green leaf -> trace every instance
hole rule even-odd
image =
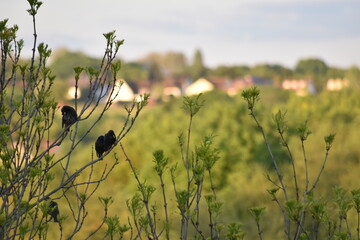
[[[245,235],[245,234],[242,229],[243,225],[240,223],[232,223],[228,225],[228,228],[226,236],[228,240],[240,240],[244,239]]]
[[[283,134],[287,129],[286,120],[285,122],[286,116],[286,112],[282,113],[280,109],[274,116],[273,114],[273,119],[277,127],[278,132],[281,134]]]
[[[259,222],[262,215],[263,215],[266,208],[264,207],[260,207],[256,208],[249,208],[249,211],[254,218],[257,223]]]
[[[242,91],[242,96],[246,101],[248,105],[248,109],[252,111],[255,106],[256,102],[258,102],[260,98],[259,96],[260,94],[260,90],[255,86],[254,86],[250,88]]]
[[[326,150],[329,151],[331,149],[333,142],[335,139],[336,134],[329,134],[329,135],[324,137],[324,138],[326,145]]]
[[[158,175],[162,175],[165,167],[167,166],[168,162],[169,159],[164,156],[164,154],[163,150],[158,150],[153,153],[153,162],[155,163],[155,167],[154,168]]]
[[[301,126],[297,128],[298,134],[299,132],[299,136],[301,140],[302,141],[306,141],[308,137],[312,132],[309,130],[308,125],[308,121],[305,121]]]
[[[183,107],[185,110],[185,111],[189,113],[191,117],[195,116],[199,111],[202,107],[204,103],[204,101],[200,101],[200,98],[202,94],[200,94],[194,97],[189,97],[185,96],[183,99]]]

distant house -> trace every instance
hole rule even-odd
[[[168,77],[164,79],[163,84],[163,99],[165,100],[169,98],[170,97],[180,97],[186,87],[186,78],[180,77],[174,78],[176,77]]]
[[[346,79],[342,79],[339,78],[335,79],[328,79],[326,83],[326,89],[330,91],[338,91],[349,86],[349,81]]]
[[[114,91],[112,94],[111,98],[114,98],[113,102],[130,102],[134,100],[135,96],[134,92],[130,86],[122,79],[116,81]]]
[[[226,77],[214,77],[216,78],[212,78],[208,80],[213,84],[215,88],[223,91],[227,91],[226,90],[231,84],[232,80]]]
[[[174,86],[170,86],[168,87],[164,87],[163,91],[163,95],[166,96],[170,96],[177,97],[181,96],[181,89],[178,87]]]
[[[297,79],[287,79],[282,82],[281,87],[286,90],[290,90],[295,91],[297,95],[302,96],[303,96],[309,93],[314,94],[315,92],[316,91],[312,81],[311,80]]]
[[[251,77],[245,76],[247,77],[240,77],[236,78],[229,84],[225,90],[226,91],[228,95],[232,96],[237,94],[238,93],[243,89],[248,87],[254,85],[254,81],[253,80]]]
[[[146,93],[150,93],[151,91],[151,83],[148,81],[137,81],[139,82],[134,82],[132,86],[131,85],[132,89],[136,89],[136,93],[139,95],[142,95]]]
[[[220,89],[224,91],[229,95],[231,96],[235,95],[245,88],[255,85],[272,85],[272,80],[249,75],[242,77],[238,77],[234,79],[231,82],[228,78],[224,83]]]
[[[194,82],[185,89],[185,95],[191,96],[189,95],[195,95],[206,92],[214,90],[215,87],[214,84],[204,78],[201,78]]]
[[[255,76],[248,75],[244,77],[243,76],[243,80],[251,86],[252,85],[272,85],[273,83],[273,81],[271,79],[263,78]]]
[[[240,92],[241,90],[247,86],[242,79],[238,78],[236,79],[235,79],[228,85],[226,89],[224,89],[227,94],[231,96],[233,96]]]
[[[233,79],[234,80],[224,77],[225,78],[218,77],[220,78],[213,78],[209,80],[203,78],[199,79],[192,84],[188,86],[185,91],[185,95],[193,95],[208,91],[214,90],[215,88],[225,92],[231,96],[235,95],[243,89],[250,86],[257,85],[272,85],[272,80],[249,75],[246,76]]]

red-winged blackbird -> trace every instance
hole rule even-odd
[[[116,136],[113,130],[110,130],[105,134],[104,139],[105,151],[106,151],[110,150],[112,146],[115,142],[116,140]]]
[[[54,221],[55,222],[59,222],[58,219],[59,211],[58,204],[54,201],[51,200],[49,206],[50,210],[49,208],[49,214],[52,218]]]
[[[100,158],[105,151],[105,137],[101,135],[101,136],[98,137],[95,144],[95,149],[97,154],[97,158],[98,157]]]
[[[64,128],[65,126],[66,131],[69,131],[70,126],[75,123],[78,119],[77,114],[74,108],[66,105],[61,108],[62,116],[62,128]]]
[[[111,148],[116,141],[116,136],[113,130],[109,130],[105,135],[105,136],[102,135],[98,137],[95,143],[95,149],[98,157],[101,157],[103,153],[111,149]]]

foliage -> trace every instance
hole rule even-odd
[[[112,105],[113,98],[107,96],[117,92],[114,87],[121,64],[114,60],[124,40],[117,40],[114,32],[105,33],[106,45],[105,52],[102,59],[97,67],[75,67],[75,89],[82,83],[80,77],[85,75],[85,84],[89,85],[89,94],[81,105],[76,96],[73,103],[76,116],[69,122],[60,130],[60,121],[56,121],[56,116],[60,107],[52,95],[55,77],[51,69],[47,67],[47,61],[51,55],[51,49],[44,43],[37,44],[36,16],[43,2],[35,0],[27,0],[30,7],[28,11],[33,23],[34,35],[32,54],[29,62],[22,63],[20,59],[24,42],[17,38],[18,26],[8,27],[6,19],[0,22],[1,67],[0,76],[0,149],[1,163],[0,167],[1,195],[1,202],[0,213],[1,217],[0,234],[0,239],[47,239],[50,233],[49,229],[57,229],[57,234],[61,240],[64,235],[68,239],[74,238],[82,229],[87,222],[88,208],[88,203],[101,184],[110,174],[119,161],[115,156],[115,161],[103,163],[104,159],[111,151],[107,151],[101,158],[94,158],[93,153],[81,156],[85,160],[78,165],[78,169],[73,168],[74,154]],[[127,115],[122,126],[116,130],[116,143],[122,140],[129,132],[148,99],[146,94],[140,102],[133,102],[131,107],[126,108]],[[104,221],[90,233],[89,237],[98,231],[105,222],[110,223],[107,219],[108,200],[101,198],[104,206]],[[62,152],[56,153],[60,147]],[[85,131],[80,130],[84,125]],[[65,212],[71,213],[65,216]]]
[[[312,182],[309,177],[308,157],[305,143],[312,132],[309,128],[307,120],[297,128],[298,136],[301,143],[301,148],[305,171],[305,179],[301,189],[298,180],[298,166],[295,165],[293,154],[286,139],[287,128],[285,118],[285,114],[280,111],[273,117],[279,134],[281,143],[287,150],[291,162],[293,173],[293,184],[294,192],[290,192],[290,182],[285,182],[283,175],[283,171],[280,167],[276,157],[273,153],[264,130],[256,115],[255,110],[256,103],[259,97],[259,90],[255,87],[242,91],[243,97],[247,103],[250,114],[256,123],[263,137],[275,171],[275,179],[269,173],[267,176],[268,181],[274,185],[274,188],[268,190],[272,198],[277,204],[283,216],[284,230],[287,239],[324,239],[327,235],[328,239],[338,238],[351,239],[352,233],[348,220],[348,213],[354,207],[351,203],[354,199],[356,207],[357,195],[357,190],[352,191],[354,198],[348,198],[345,190],[341,187],[335,187],[334,191],[335,199],[329,202],[337,204],[339,224],[336,220],[329,218],[331,211],[326,209],[326,203],[319,199],[315,199],[315,191],[328,159],[329,153],[335,139],[335,134],[330,134],[324,137],[325,145],[325,152],[321,167],[316,171],[314,180]],[[254,217],[257,224],[259,239],[262,239],[262,233],[259,222],[265,208],[251,208],[250,211]],[[356,230],[359,239],[359,219]],[[326,226],[326,223],[330,226],[337,228],[337,232],[330,227]],[[279,196],[278,192],[282,192],[283,196]],[[346,224],[346,230],[343,226],[344,221]],[[358,219],[360,215],[357,211]],[[307,214],[309,211],[311,215]]]
[[[211,239],[220,239],[223,226],[219,222],[219,217],[221,213],[222,203],[217,199],[215,183],[213,179],[213,174],[212,170],[215,164],[219,159],[219,151],[213,147],[214,140],[214,136],[210,135],[205,136],[201,143],[191,153],[191,147],[190,142],[194,118],[199,112],[203,105],[199,95],[195,97],[185,97],[183,103],[183,107],[188,116],[188,125],[186,133],[178,135],[178,144],[180,152],[179,160],[173,164],[169,166],[169,158],[164,156],[164,150],[156,150],[153,154],[153,162],[155,165],[152,172],[157,173],[159,190],[148,179],[142,180],[131,159],[120,144],[122,151],[130,167],[132,173],[136,180],[138,191],[132,198],[127,200],[128,209],[130,213],[129,224],[130,234],[129,239],[144,238],[159,239],[163,236],[164,239],[172,239],[178,237],[181,239],[188,239],[192,234],[195,239],[207,239],[206,235],[209,235]],[[227,235],[229,239],[240,239],[244,235],[242,229],[237,225],[229,225],[229,229]],[[170,231],[173,225],[180,226],[179,234],[171,234]],[[207,211],[209,222],[207,231],[202,220]],[[177,206],[179,217],[174,217],[175,212],[170,210],[169,206]],[[161,205],[154,199],[154,195],[161,196]],[[164,174],[168,174],[170,178],[165,178]],[[163,221],[158,221],[161,214]],[[173,194],[168,190],[172,188]],[[209,183],[211,188],[206,188]],[[206,204],[206,210],[202,207]]]
[[[331,146],[330,154],[321,178],[316,188],[316,197],[327,201],[333,197],[332,189],[336,184],[351,189],[358,188],[357,173],[359,161],[359,150],[357,146],[357,137],[353,129],[357,129],[360,120],[358,112],[360,108],[359,93],[355,91],[327,92],[313,96],[299,97],[288,92],[277,89],[263,88],[258,87],[261,92],[256,105],[256,114],[266,132],[269,143],[283,173],[283,179],[293,182],[293,173],[291,161],[285,147],[281,143],[274,118],[280,112],[283,117],[285,138],[292,153],[295,165],[299,187],[303,187],[305,176],[299,133],[297,129],[307,121],[307,127],[312,133],[306,140],[307,157],[310,181],[317,179],[313,170],[321,168],[324,152],[319,151],[319,144],[326,151],[326,143],[323,136],[329,136],[329,132],[336,131],[336,139]],[[264,180],[264,174],[274,174],[274,168],[267,152],[261,135],[252,120],[248,115],[248,109],[240,95],[230,97],[220,92],[205,93],[201,97],[204,102],[203,106],[196,116],[191,140],[197,147],[210,132],[215,136],[213,146],[218,149],[220,158],[213,167],[213,179],[216,184],[217,195],[224,201],[220,218],[223,223],[242,222],[248,239],[256,239],[257,232],[255,224],[248,220],[250,216],[247,209],[256,206],[266,206],[266,211],[260,222],[264,237],[275,236],[279,239],[283,239],[283,228],[280,228],[281,213],[277,211],[266,190],[275,188]],[[134,165],[139,173],[147,182],[157,186],[157,179],[153,171],[152,153],[161,148],[170,165],[180,156],[177,138],[180,132],[187,128],[188,116],[182,109],[183,99],[174,99],[168,102],[147,108],[140,117],[141,124],[137,125],[123,143]],[[127,166],[120,163],[116,170],[116,177],[110,180],[117,188],[112,190],[103,189],[105,195],[114,194],[114,199],[130,199],[132,194],[137,189]],[[115,125],[119,116],[115,114],[110,114],[106,125]],[[112,209],[116,212],[122,212],[122,221],[128,221],[122,206],[118,205]],[[154,194],[153,198],[158,202],[162,199]],[[179,176],[185,176],[178,166]],[[169,177],[166,173],[162,175],[165,181]],[[172,232],[176,231],[176,226],[172,225]],[[291,184],[289,192],[295,191]],[[353,210],[348,218],[353,219]]]
[[[348,79],[349,79],[351,86],[356,87],[354,88],[359,88],[360,84],[360,69],[354,65],[347,70],[345,74]]]
[[[194,81],[198,79],[198,78],[205,77],[206,75],[206,67],[204,66],[202,54],[200,50],[198,48],[195,52],[192,63],[190,66],[190,75],[191,77]]]
[[[179,237],[181,218],[186,224],[187,203],[189,195],[186,189],[187,178],[186,161],[177,160],[182,154],[181,148],[176,152],[176,142],[172,142],[168,136],[176,137],[179,127],[187,129],[185,122],[187,117],[195,116],[202,125],[194,124],[190,142],[199,142],[190,159],[212,159],[208,156],[220,156],[211,167],[213,181],[216,191],[216,198],[226,199],[223,204],[215,201],[212,195],[204,194],[205,204],[200,204],[200,209],[211,211],[213,215],[205,217],[200,213],[199,227],[214,218],[221,222],[220,235],[223,239],[230,234],[232,221],[241,219],[249,231],[249,224],[246,215],[239,215],[248,205],[255,220],[257,231],[245,233],[253,240],[256,233],[262,240],[274,235],[279,239],[284,238],[284,230],[274,231],[274,227],[279,225],[280,221],[273,221],[281,216],[284,222],[284,228],[290,226],[291,235],[298,239],[316,238],[321,240],[327,233],[334,239],[342,236],[345,232],[339,232],[339,220],[341,215],[334,214],[341,206],[335,203],[332,191],[323,191],[334,182],[341,183],[335,179],[328,183],[329,174],[324,169],[328,164],[329,152],[334,153],[335,134],[328,134],[323,138],[324,154],[320,163],[316,161],[320,156],[315,154],[319,150],[310,148],[312,140],[319,131],[310,131],[313,121],[299,122],[299,113],[307,110],[298,107],[275,113],[270,124],[264,114],[268,111],[262,105],[262,98],[268,99],[256,88],[250,88],[242,94],[248,98],[252,109],[236,102],[241,99],[232,99],[218,93],[205,94],[200,97],[206,102],[198,101],[196,97],[182,99],[186,115],[174,110],[181,107],[177,100],[154,108],[143,114],[143,124],[134,130],[131,138],[142,139],[141,146],[146,149],[155,149],[153,157],[155,167],[147,167],[151,158],[144,150],[133,150],[135,141],[126,142],[126,146],[133,145],[127,150],[132,153],[131,164],[140,166],[133,172],[141,179],[138,183],[160,188],[151,191],[151,198],[155,205],[149,204],[149,210],[154,209],[158,218],[159,233],[169,231],[170,238]],[[236,155],[231,158],[228,152],[236,152],[257,144],[263,146],[261,139],[251,140],[259,129],[266,131],[267,138],[279,171],[280,179],[272,162],[271,168],[262,167],[254,152],[250,150],[249,156],[240,158]],[[205,165],[194,167],[193,172],[194,181],[203,181],[203,191],[212,192],[211,181],[204,174]],[[244,131],[235,134],[237,140],[244,133],[249,142],[245,147],[243,143],[236,142],[233,149],[225,146],[235,140],[230,137],[235,132],[234,116],[242,116],[236,119]],[[273,204],[260,193],[259,185],[264,185],[263,172],[265,172],[270,184],[277,184],[268,188],[271,199],[277,204],[280,215],[276,214]],[[244,127],[252,125],[246,114],[250,110],[256,111],[255,117],[259,117],[259,122],[265,122],[262,127]],[[354,208],[350,208],[346,216],[353,235],[356,228],[356,220],[354,216]],[[301,102],[306,103],[309,99],[288,96],[287,104],[299,106]],[[178,143],[186,149],[187,143],[187,134],[179,134]],[[323,105],[329,95],[312,97]],[[183,185],[176,193],[171,194],[174,188],[169,186],[174,179],[176,186]],[[279,134],[278,141],[271,140],[270,128]],[[311,119],[333,118],[329,115],[319,114],[319,116],[312,115]],[[300,143],[300,152],[295,151],[293,138]],[[208,152],[208,143],[219,145]],[[266,210],[262,207],[254,208],[252,204],[265,204]],[[195,227],[190,224],[188,230],[192,234],[196,234],[197,230],[190,230]],[[222,233],[223,224],[228,225],[228,232]],[[227,169],[222,167],[230,160],[231,168]],[[140,220],[148,225],[139,229],[150,229],[148,221]],[[202,234],[211,236],[211,232],[201,229]],[[197,188],[189,193],[191,197],[195,197]],[[205,135],[209,128],[215,131],[210,135]],[[280,193],[287,190],[288,200]],[[232,119],[229,125],[224,125],[225,119]],[[289,119],[295,122],[295,126],[288,124]],[[175,213],[171,211],[175,206],[179,210]],[[346,230],[344,219],[341,230]],[[340,138],[343,133],[337,133],[336,139]],[[338,93],[344,96],[349,96],[349,93]],[[168,218],[170,223],[161,226],[162,222],[168,222]],[[284,180],[284,189],[279,182]],[[237,113],[232,116],[230,109]],[[238,235],[243,237],[243,229]],[[155,171],[158,175],[157,180],[154,176]],[[237,213],[235,218],[228,217]],[[277,151],[278,147],[286,151]],[[175,205],[170,199],[176,199]],[[287,157],[289,161],[280,160]],[[149,136],[160,136],[155,139]],[[343,97],[344,102],[350,101]],[[269,159],[269,154],[263,158]],[[131,178],[126,184],[131,184]],[[337,101],[340,106],[344,104]],[[277,100],[282,102],[282,97]],[[150,142],[144,141],[151,138]],[[173,177],[169,179],[169,173]],[[319,106],[322,110],[324,105]],[[258,149],[263,152],[264,148]],[[167,203],[163,204],[165,198]]]
[[[324,88],[326,79],[325,79],[327,71],[328,71],[328,67],[325,62],[319,59],[301,59],[297,64],[295,68],[295,73],[300,76],[302,76],[308,79],[312,79],[314,82],[317,89],[317,90],[321,90]]]
[[[187,67],[187,63],[188,65],[186,58],[183,54],[179,52],[170,51],[163,54],[157,53],[151,53],[147,55],[140,60],[140,62],[148,65],[155,64],[159,67],[165,76],[165,77],[169,75],[174,76],[174,77],[186,75]]]
[[[289,79],[293,78],[293,73],[291,70],[280,65],[274,64],[259,64],[251,68],[251,71],[252,75],[260,77],[266,79],[272,79],[275,84],[279,84],[282,80]]]
[[[119,78],[120,77],[130,82],[134,82],[145,81],[148,77],[148,73],[146,69],[146,67],[141,64],[135,62],[132,62],[128,63],[123,63],[122,66],[122,70],[119,74]]]
[[[222,66],[218,66],[213,69],[209,69],[209,71],[208,75],[210,78],[217,77],[226,77],[232,79],[234,79],[240,76],[245,76],[250,74],[250,67],[246,66],[239,66],[233,65],[235,66],[230,66],[220,65]]]
[[[51,68],[54,74],[57,78],[64,79],[68,79],[72,77],[73,77],[74,71],[73,73],[73,68],[79,66],[79,65],[86,66],[94,68],[96,68],[100,65],[101,61],[101,59],[92,58],[86,55],[85,53],[81,52],[72,52],[66,49],[60,49],[56,51],[55,50],[53,59],[54,59],[51,63]]]

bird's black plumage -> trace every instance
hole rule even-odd
[[[78,117],[75,109],[70,106],[65,105],[61,108],[62,116],[62,127],[66,129],[66,131],[69,131],[70,126],[75,123],[78,119]]]
[[[110,150],[113,145],[116,141],[116,136],[113,130],[109,130],[105,135],[104,137],[104,141],[105,151],[106,151]]]
[[[51,200],[49,206],[49,215],[51,216],[55,223],[56,222],[60,222],[58,221],[59,211],[58,204],[54,201]]]
[[[101,157],[103,154],[105,152],[111,149],[111,148],[114,144],[116,141],[116,136],[113,130],[109,130],[104,136],[102,135],[98,137],[95,143],[95,149],[98,157]]]
[[[97,157],[101,157],[104,152],[106,151],[105,148],[105,137],[103,136],[99,136],[96,141],[95,144],[95,148],[97,155]]]

